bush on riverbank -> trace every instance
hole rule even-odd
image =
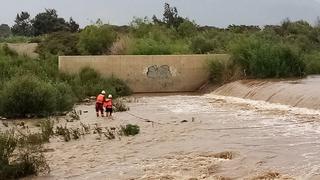
[[[28,143],[29,134],[19,135],[14,131],[12,130],[4,132],[0,132],[0,179],[16,179],[30,175],[49,172],[49,167],[44,156],[42,152],[43,151],[42,144],[43,143],[37,144]]]
[[[234,63],[239,64],[246,75],[250,77],[263,78],[295,77],[300,77],[304,75],[305,71],[305,64],[299,49],[280,42],[275,42],[263,39],[256,37],[251,37],[236,41],[235,43],[231,45],[231,49],[232,59]]]
[[[131,92],[130,88],[122,81],[114,77],[104,78],[100,74],[89,68],[85,68],[78,74],[71,75],[61,74],[58,69],[58,64],[57,57],[51,55],[37,59],[33,59],[23,56],[14,56],[6,54],[1,48],[0,51],[0,116],[12,117],[45,116],[60,112],[69,111],[77,101],[81,101],[85,97],[97,95],[101,90],[105,90],[116,97],[120,96],[129,95]]]
[[[15,77],[5,83],[3,89],[0,94],[0,113],[7,117],[25,117],[29,115],[40,115],[44,116],[48,113],[56,111],[57,99],[56,100],[57,93],[55,87],[51,84],[47,82],[43,81],[39,79],[33,75],[24,75],[26,76]]]
[[[210,81],[213,83],[218,84],[222,84],[230,82],[234,80],[236,80],[241,79],[241,78],[243,75],[240,69],[242,69],[230,59],[226,60],[222,60],[213,58],[209,58],[211,59],[208,59],[208,68],[210,76]]]
[[[320,74],[320,53],[318,52],[313,52],[309,54],[306,54],[304,57],[304,62],[306,65],[306,73],[309,74]]]

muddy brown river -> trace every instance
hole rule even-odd
[[[92,105],[81,105],[76,108],[89,111],[81,116],[81,122],[92,124],[97,123],[102,126],[114,126],[127,123],[138,124],[142,130],[138,136],[124,138],[116,140],[97,139],[97,135],[92,135],[76,141],[64,142],[57,138],[52,140],[46,147],[53,150],[46,153],[51,169],[50,175],[34,178],[38,179],[188,179],[192,178],[205,179],[220,179],[224,178],[239,179],[251,179],[265,173],[272,172],[280,173],[279,179],[295,178],[300,179],[320,179],[320,131],[319,112],[314,110],[291,108],[286,106],[214,95],[183,95],[136,97],[137,102],[129,103],[131,110],[127,112],[115,114],[114,121],[96,117]],[[214,154],[227,151],[233,154],[233,159],[227,159],[216,158]],[[77,126],[78,122],[74,122],[69,126]]]
[[[195,179],[265,179],[320,179],[320,111],[265,102],[218,95],[212,93],[204,95],[138,95],[128,98],[132,100],[128,104],[131,111],[116,113],[113,120],[95,117],[94,104],[80,105],[75,108],[83,112],[79,121],[67,123],[67,127],[79,127],[80,122],[94,126],[108,127],[123,125],[128,123],[140,125],[141,132],[136,136],[112,140],[104,138],[99,138],[97,134],[91,134],[80,139],[66,142],[57,137],[52,138],[50,143],[46,144],[47,153],[45,153],[52,171],[49,175],[26,178],[30,179],[121,179],[141,179],[145,180],[154,179],[184,179],[188,180]],[[228,154],[231,158],[217,157],[217,153]],[[62,119],[56,124],[65,124]]]

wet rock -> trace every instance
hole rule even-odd
[[[86,110],[84,110],[83,113],[88,113],[88,111]]]
[[[189,121],[186,120],[182,120],[181,123],[185,123]]]
[[[8,118],[2,117],[0,116],[1,121],[2,120],[6,120]]]

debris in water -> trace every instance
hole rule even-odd
[[[281,174],[280,176],[280,173],[276,172],[268,172],[264,173],[255,177],[251,178],[251,180],[269,180],[273,179],[280,178]]]
[[[215,156],[214,157],[222,159],[233,159],[234,157],[234,153],[229,151],[224,151],[226,152],[223,152],[215,154]]]
[[[192,117],[192,122],[196,121],[195,120],[195,117]]]
[[[2,122],[2,124],[6,127],[8,127],[9,126],[7,122]]]
[[[67,119],[68,122],[73,122],[73,120],[80,120],[80,116],[79,115],[75,109],[74,109],[69,113],[69,117],[70,117],[72,118],[68,121]]]
[[[235,154],[234,152],[229,151],[226,151],[218,153],[211,154],[213,153],[205,153],[200,156],[207,157],[212,157],[220,159],[228,159],[230,160],[234,158]]]

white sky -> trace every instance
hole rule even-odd
[[[0,23],[13,24],[16,14],[22,11],[28,11],[32,17],[46,8],[53,8],[57,10],[59,15],[67,19],[72,16],[82,27],[100,18],[106,23],[121,25],[129,24],[133,17],[142,17],[146,16],[151,17],[155,13],[158,17],[162,17],[164,3],[167,2],[177,7],[180,15],[195,20],[198,24],[224,27],[230,24],[262,25],[269,24],[278,24],[284,19],[288,17],[293,20],[298,20],[303,19],[313,23],[320,14],[320,0],[156,0],[79,0],[0,0]]]

